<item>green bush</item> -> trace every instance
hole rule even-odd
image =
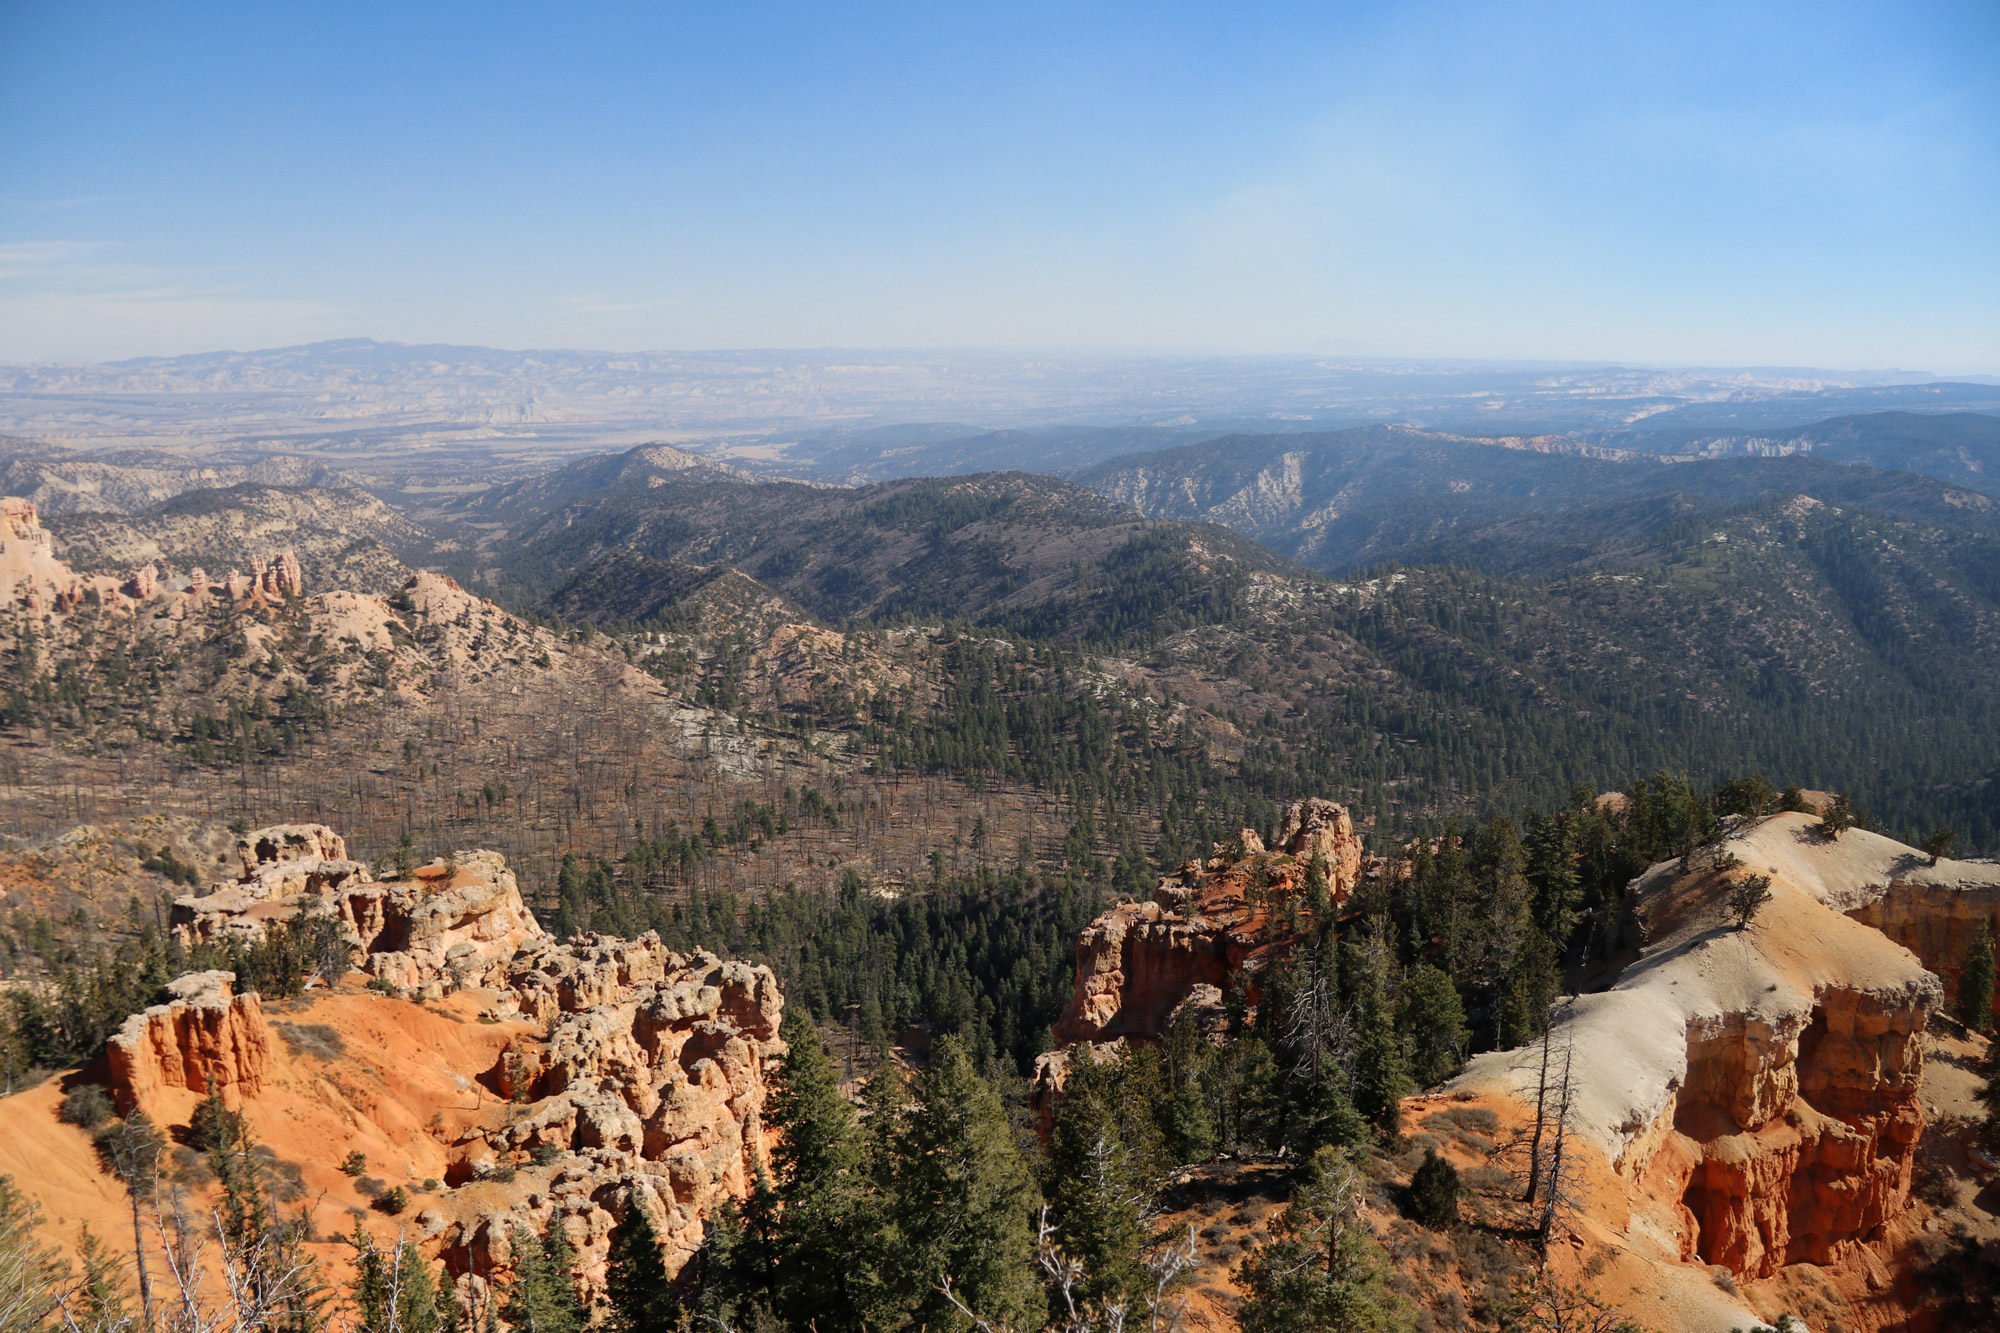
[[[95,1130],[114,1117],[115,1108],[107,1091],[99,1085],[82,1085],[66,1094],[60,1105],[59,1118],[65,1123],[75,1125],[87,1130]]]
[[[1408,1192],[1409,1213],[1416,1221],[1434,1229],[1446,1229],[1456,1224],[1459,1217],[1460,1180],[1456,1168],[1433,1149],[1427,1149],[1424,1160],[1412,1177]]]

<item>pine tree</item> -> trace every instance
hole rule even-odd
[[[1397,1028],[1410,1054],[1410,1073],[1419,1088],[1433,1087],[1458,1072],[1471,1037],[1462,1001],[1447,975],[1426,963],[1409,974],[1399,994]]]
[[[1354,1101],[1357,1109],[1372,1122],[1392,1141],[1401,1136],[1401,1100],[1411,1089],[1402,1048],[1385,1005],[1370,1003],[1363,1011],[1356,1061]]]
[[[875,1265],[857,1262],[879,1230],[880,1204],[863,1169],[865,1144],[853,1110],[839,1092],[837,1072],[804,1005],[788,1005],[780,1032],[790,1047],[773,1081],[767,1101],[767,1121],[781,1136],[772,1153],[775,1190],[784,1207],[776,1223],[773,1258],[775,1311],[800,1327],[813,1322],[822,1333],[861,1328],[872,1319],[883,1297],[881,1274]]]
[[[406,1239],[385,1250],[378,1248],[357,1218],[348,1243],[355,1249],[354,1276],[348,1293],[360,1333],[440,1333],[438,1286],[422,1254]]]
[[[1966,960],[1959,973],[1956,1000],[1956,1015],[1967,1027],[1983,1033],[1992,1030],[1996,967],[1992,938],[1988,922],[1982,919],[1976,927],[1969,942]]]
[[[1064,1250],[1085,1266],[1084,1297],[1095,1305],[1137,1294],[1146,1283],[1140,1257],[1148,1236],[1145,1220],[1161,1174],[1162,1155],[1144,1077],[1136,1077],[1132,1053],[1116,1059],[1094,1057],[1085,1045],[1072,1050],[1064,1094],[1055,1109],[1047,1164],[1051,1208]]]
[[[627,1199],[625,1214],[611,1236],[605,1285],[610,1308],[604,1326],[613,1333],[666,1333],[679,1323],[680,1303],[666,1270],[661,1243],[640,1196],[636,1192]]]
[[[6,1314],[5,1328],[30,1333],[57,1327],[57,1293],[70,1275],[69,1266],[57,1249],[43,1244],[40,1239],[42,1216],[39,1206],[15,1187],[11,1177],[0,1175],[0,1311]]]
[[[1238,1281],[1247,1296],[1238,1313],[1242,1333],[1381,1333],[1400,1324],[1400,1303],[1385,1287],[1382,1260],[1357,1213],[1366,1188],[1359,1171],[1335,1148],[1321,1148],[1308,1163],[1290,1207],[1274,1227],[1274,1239],[1253,1252],[1238,1269]]]
[[[516,1274],[498,1314],[518,1333],[581,1333],[587,1320],[574,1286],[575,1252],[559,1220],[550,1226],[547,1236],[538,1236],[525,1226],[517,1225],[512,1236]]]
[[[918,1285],[903,1301],[906,1320],[930,1328],[957,1327],[963,1319],[937,1289],[947,1275],[957,1295],[984,1317],[1016,1328],[1038,1328],[1046,1306],[1035,1270],[1035,1228],[1032,1218],[1040,1198],[996,1088],[977,1073],[962,1041],[947,1036],[938,1042],[931,1062],[916,1082],[915,1099],[897,1132],[893,1214],[900,1240],[897,1263],[906,1280]]]
[[[1765,875],[1749,874],[1740,877],[1731,883],[1726,899],[1729,912],[1735,918],[1738,930],[1746,929],[1755,916],[1772,900],[1771,878]]]
[[[131,1318],[117,1259],[85,1225],[79,1234],[78,1253],[82,1271],[69,1297],[70,1315],[77,1327],[88,1333],[116,1333],[130,1326]]]

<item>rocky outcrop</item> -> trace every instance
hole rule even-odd
[[[664,1242],[669,1271],[675,1273],[700,1246],[705,1220],[723,1200],[747,1195],[760,1151],[766,1062],[783,1048],[777,1037],[783,1001],[770,970],[700,952],[690,957],[672,953],[650,933],[633,942],[589,935],[562,946],[541,944],[521,950],[508,968],[507,985],[515,1011],[546,1025],[547,1042],[511,1050],[497,1075],[524,1111],[508,1124],[469,1135],[460,1145],[462,1178],[475,1179],[502,1165],[552,1154],[549,1189],[531,1191],[518,1205],[460,1218],[439,1230],[441,1253],[463,1286],[475,1287],[510,1264],[514,1229],[563,1225],[579,1249],[586,1281],[601,1280],[610,1231],[627,1207],[644,1207]]]
[[[352,965],[410,991],[433,996],[468,987],[498,984],[519,947],[544,935],[521,896],[515,876],[496,852],[471,851],[415,869],[405,881],[376,882],[365,864],[347,859],[344,841],[324,825],[280,825],[244,834],[235,847],[240,876],[175,901],[170,927],[183,946],[229,938],[255,940],[275,923],[317,916],[339,918],[350,941]]]
[[[190,974],[168,984],[169,1000],[131,1017],[106,1044],[113,1091],[122,1113],[155,1105],[164,1089],[180,1089],[204,1095],[214,1091],[233,1103],[258,1094],[271,1068],[271,1037],[256,994],[233,994],[234,973],[216,971]]]
[[[423,997],[462,992],[493,1036],[482,1049],[498,1053],[491,1067],[452,1070],[462,1091],[483,1083],[469,1111],[424,1114],[372,1112],[423,1138],[448,1189],[426,1195],[414,1225],[468,1298],[509,1277],[517,1233],[562,1227],[578,1250],[584,1282],[602,1286],[611,1230],[630,1207],[647,1210],[674,1273],[701,1247],[706,1221],[725,1200],[746,1196],[760,1164],[767,1064],[778,1053],[783,999],[770,970],[706,953],[678,954],[651,933],[632,941],[590,934],[559,946],[538,928],[501,856],[473,851],[417,869],[406,881],[376,883],[330,828],[288,824],[246,833],[236,843],[238,878],[176,903],[175,928],[189,942],[260,933],[273,922],[314,915],[340,919],[363,968]],[[210,1089],[254,1104],[272,1079],[273,1045],[255,995],[232,995],[229,973],[213,973],[177,981],[173,1001],[134,1018],[112,1043],[113,1076],[121,1106],[156,1104],[163,1088]],[[350,1092],[315,1066],[277,1081],[289,1093],[331,1098],[351,1118]],[[374,1060],[354,1045],[364,1028],[348,1039],[347,1059]]]
[[[0,497],[0,595],[31,614],[70,614],[91,603],[114,613],[128,613],[140,607],[171,600],[170,614],[189,605],[204,605],[218,592],[237,602],[249,600],[280,603],[304,595],[304,580],[298,560],[290,551],[279,553],[269,562],[253,557],[249,575],[232,572],[217,589],[200,569],[192,570],[187,588],[171,589],[162,584],[157,567],[149,562],[123,574],[79,573],[55,554],[51,534],[42,527],[34,503],[19,497]]]
[[[1875,1272],[1885,1227],[1907,1207],[1924,1116],[1918,1098],[1924,1026],[1944,997],[1940,980],[1904,947],[1844,911],[1866,878],[1853,864],[1866,838],[1896,848],[1893,859],[1915,855],[1870,834],[1827,840],[1810,816],[1786,814],[1736,829],[1724,846],[1742,865],[1688,877],[1675,862],[1656,866],[1628,890],[1651,941],[1610,990],[1575,1000],[1556,1037],[1575,1052],[1571,1129],[1621,1182],[1625,1197],[1599,1220],[1625,1234],[1622,1243],[1664,1265],[1722,1265],[1740,1278],[1762,1279],[1798,1262]],[[1452,1098],[1496,1097],[1517,1108],[1534,1106],[1539,1046],[1478,1057],[1445,1091]],[[1746,930],[1729,920],[1725,899],[1734,879],[1752,872],[1771,875],[1773,898]]]
[[[1272,949],[1286,946],[1312,918],[1307,869],[1317,856],[1328,879],[1328,908],[1337,908],[1353,893],[1363,866],[1362,848],[1344,806],[1313,798],[1291,804],[1268,843],[1254,830],[1245,830],[1231,843],[1217,844],[1207,862],[1190,862],[1174,875],[1163,877],[1149,901],[1115,903],[1079,935],[1073,996],[1053,1031],[1061,1044],[1158,1037],[1173,1010],[1200,986],[1227,990],[1237,975],[1255,972]]]

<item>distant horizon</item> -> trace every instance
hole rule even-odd
[[[347,345],[365,345],[414,351],[441,350],[521,356],[544,354],[599,356],[887,355],[937,357],[1008,357],[1031,356],[1138,361],[1167,360],[1321,362],[1529,370],[1639,370],[1696,374],[1727,372],[1781,376],[1907,377],[1916,381],[2000,383],[2000,371],[1944,372],[1914,367],[1736,363],[1717,361],[1663,362],[1608,357],[1572,358],[1427,355],[1385,352],[1340,352],[1305,350],[1239,351],[1205,347],[1032,344],[1008,345],[864,345],[668,346],[508,345],[474,342],[417,341],[350,335],[260,346],[216,347],[174,353],[145,353],[108,359],[0,360],[0,366],[20,369],[74,366],[112,367],[150,362],[187,361],[227,357],[249,358]]]

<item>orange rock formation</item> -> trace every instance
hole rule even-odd
[[[415,869],[407,882],[375,882],[367,865],[347,859],[344,840],[322,825],[283,825],[244,834],[235,848],[241,868],[238,879],[212,885],[208,893],[176,899],[170,927],[184,944],[230,937],[256,939],[271,923],[315,916],[337,917],[347,930],[357,968],[432,998],[463,986],[497,984],[519,946],[543,933],[521,898],[515,876],[496,852],[471,851]]]
[[[123,1112],[157,1105],[163,1089],[180,1089],[204,1095],[219,1090],[231,1104],[258,1095],[271,1064],[271,1037],[256,994],[233,994],[233,973],[214,971],[186,975],[168,984],[169,1001],[129,1018],[108,1043],[107,1054],[115,1095]]]
[[[722,1201],[747,1194],[761,1150],[766,1061],[783,1050],[777,1036],[783,1001],[770,970],[701,953],[676,955],[652,933],[632,941],[590,935],[559,947],[535,924],[502,857],[471,851],[418,870],[411,883],[376,884],[331,830],[314,824],[259,829],[238,839],[241,878],[175,904],[175,929],[191,939],[257,934],[274,922],[314,914],[337,916],[351,931],[355,963],[423,997],[460,997],[477,1005],[491,1048],[475,1058],[449,1047],[438,1054],[465,1066],[438,1071],[461,1089],[463,1105],[449,1114],[399,1102],[394,1091],[360,1103],[349,1078],[337,1075],[272,1077],[278,1042],[256,995],[232,995],[230,973],[204,973],[175,983],[172,1001],[133,1018],[112,1042],[111,1071],[117,1101],[168,1124],[185,1119],[191,1095],[219,1089],[258,1123],[322,1119],[329,1108],[355,1130],[366,1123],[398,1125],[376,1132],[451,1188],[421,1198],[414,1225],[469,1297],[509,1271],[516,1231],[562,1226],[578,1249],[586,1282],[602,1282],[610,1232],[628,1207],[646,1208],[674,1272],[700,1247],[706,1219]],[[347,1040],[346,1059],[369,1068],[413,1054],[370,1049],[387,1035],[379,1025]],[[315,1158],[338,1161],[354,1134],[338,1132],[309,1148]],[[404,1001],[384,1001],[416,1016],[429,1014]]]
[[[1363,856],[1347,810],[1336,803],[1315,798],[1291,804],[1267,847],[1255,830],[1244,830],[1235,844],[1218,844],[1207,863],[1191,862],[1159,883],[1150,901],[1115,903],[1079,935],[1074,994],[1053,1032],[1063,1044],[1158,1036],[1173,1010],[1202,986],[1225,989],[1234,975],[1256,968],[1270,951],[1293,938],[1283,923],[1288,910],[1305,910],[1305,877],[1311,857],[1324,859],[1332,904],[1345,902],[1359,880]]]

